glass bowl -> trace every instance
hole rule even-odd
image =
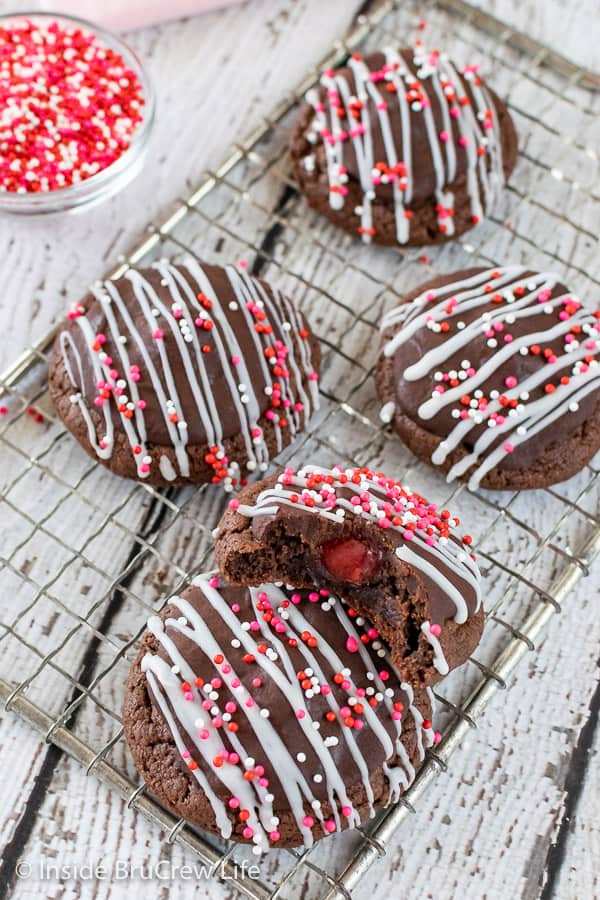
[[[78,183],[46,192],[22,193],[0,191],[0,213],[36,215],[69,211],[74,212],[100,203],[121,189],[140,173],[144,162],[155,116],[155,97],[151,82],[141,62],[133,50],[118,37],[86,20],[62,14],[34,12],[17,12],[0,16],[0,26],[6,26],[19,21],[48,22],[55,21],[93,33],[101,43],[120,54],[126,63],[136,74],[141,84],[144,101],[143,117],[132,137],[131,144],[120,157],[101,171]]]

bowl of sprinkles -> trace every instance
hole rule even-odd
[[[68,16],[48,13],[0,15],[0,212],[35,214],[74,210],[100,202],[120,189],[141,171],[154,116],[154,96],[148,77],[134,52],[117,37],[85,21]]]

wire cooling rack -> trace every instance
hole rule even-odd
[[[158,490],[112,477],[83,453],[54,416],[47,394],[47,360],[52,334],[26,352],[0,380],[0,401],[7,411],[0,419],[0,534],[2,593],[0,604],[0,697],[3,703],[167,831],[167,840],[179,842],[252,898],[347,897],[371,863],[386,854],[386,845],[404,818],[418,812],[420,799],[497,691],[507,686],[510,674],[587,569],[600,544],[598,469],[591,465],[566,484],[526,495],[450,488],[439,474],[420,464],[380,425],[372,378],[380,317],[405,291],[437,272],[510,261],[556,270],[581,296],[600,291],[600,268],[596,231],[599,219],[598,158],[592,147],[600,145],[600,79],[458,0],[427,3],[389,0],[357,20],[354,29],[280,106],[161,224],[151,225],[141,242],[108,278],[162,256],[196,255],[212,263],[246,258],[251,269],[293,296],[306,312],[324,347],[322,409],[309,431],[278,462],[313,460],[361,464],[386,469],[458,512],[474,536],[485,581],[487,624],[484,640],[469,663],[438,686],[438,721],[445,735],[405,798],[361,829],[332,837],[309,850],[280,850],[270,853],[258,880],[249,879],[240,863],[250,859],[247,847],[224,843],[173,817],[141,785],[125,748],[119,715],[123,683],[147,617],[212,561],[212,532],[226,501],[214,487]],[[299,196],[287,163],[286,138],[300,98],[325,66],[340,64],[358,46],[401,45],[412,39],[420,19],[427,20],[426,42],[447,48],[460,63],[480,58],[492,85],[508,102],[520,135],[520,162],[493,218],[460,240],[432,251],[365,247],[328,225]]]

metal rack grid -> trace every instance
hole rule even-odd
[[[600,79],[459,0],[420,3],[386,0],[373,13],[359,17],[351,33],[266,120],[159,225],[151,225],[146,236],[107,278],[161,256],[200,255],[211,263],[246,258],[250,269],[296,297],[324,345],[322,409],[308,432],[277,461],[313,459],[375,465],[414,480],[426,495],[459,511],[475,538],[488,593],[486,637],[470,663],[444,681],[437,692],[439,720],[445,736],[402,801],[362,828],[319,843],[310,850],[280,850],[270,853],[269,877],[255,881],[238,874],[249,850],[211,837],[171,815],[141,785],[125,750],[119,716],[123,682],[148,615],[210,563],[212,531],[226,498],[211,487],[160,490],[115,479],[83,455],[54,415],[47,394],[47,360],[52,334],[24,353],[0,380],[0,402],[9,411],[0,420],[0,566],[5,587],[0,605],[0,696],[2,702],[164,829],[169,842],[177,841],[232,880],[241,893],[254,898],[308,896],[347,897],[371,863],[385,855],[388,842],[403,819],[417,811],[419,801],[498,689],[506,688],[509,676],[600,550],[600,521],[597,515],[599,469],[593,465],[566,483],[536,494],[470,492],[463,486],[449,487],[437,473],[415,461],[396,438],[381,427],[372,382],[379,319],[404,291],[428,277],[432,262],[438,272],[518,258],[538,268],[552,266],[580,293],[599,289],[600,265],[594,255],[600,198],[594,186],[598,165],[592,132],[598,125]],[[521,139],[521,160],[495,216],[466,237],[434,251],[364,247],[309,212],[291,177],[286,159],[286,134],[302,95],[325,66],[340,64],[354,48],[402,42],[422,17],[428,21],[427,40],[447,47],[460,62],[477,55],[486,61],[494,88],[509,102]]]

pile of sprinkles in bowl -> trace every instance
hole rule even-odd
[[[143,117],[144,98],[140,80],[121,55],[101,42],[94,33],[58,20],[33,18],[13,19],[8,25],[0,25],[0,191],[20,193],[49,192],[79,183],[102,171],[119,159],[128,148]]]

